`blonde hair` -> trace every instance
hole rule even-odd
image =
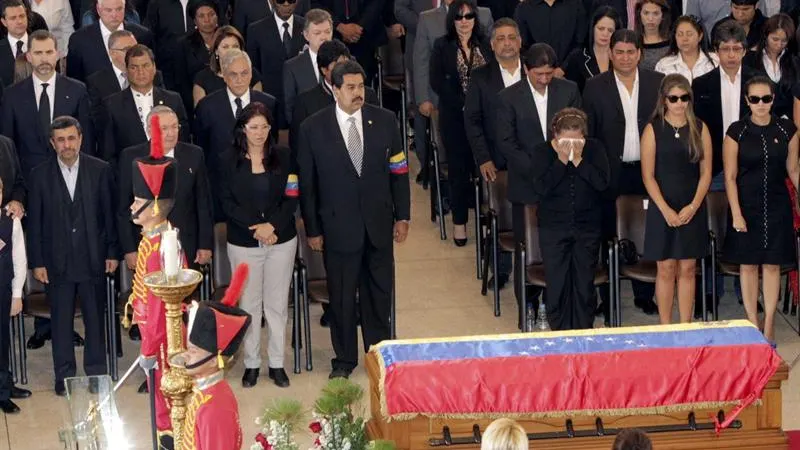
[[[481,441],[481,450],[529,450],[529,442],[527,434],[520,424],[513,420],[505,418],[501,418],[496,420],[489,425],[483,434]]]
[[[697,120],[693,108],[693,93],[690,82],[682,75],[678,74],[670,74],[663,79],[659,89],[659,100],[653,116],[662,120],[662,125],[666,122],[665,118],[667,110],[666,104],[669,93],[673,88],[677,88],[686,92],[690,96],[685,112],[686,119],[689,127],[689,153],[691,162],[697,162],[702,160],[704,156],[704,151],[702,141],[702,126],[701,122]]]

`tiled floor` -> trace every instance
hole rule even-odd
[[[413,220],[408,241],[396,250],[398,335],[403,338],[516,332],[516,310],[511,287],[502,291],[503,315],[499,318],[493,317],[490,297],[481,297],[475,275],[474,246],[455,248],[451,241],[440,241],[437,226],[428,220],[428,193],[415,184],[412,188],[413,202]],[[60,449],[58,431],[66,422],[68,413],[65,400],[54,395],[49,342],[44,348],[29,352],[29,387],[35,394],[29,399],[20,401],[21,414],[0,418],[0,450]],[[310,407],[321,386],[326,382],[332,353],[327,330],[319,327],[318,322],[321,311],[319,305],[312,305],[314,371],[296,375],[290,374],[292,386],[287,389],[278,389],[263,375],[257,387],[247,390],[240,387],[241,365],[234,367],[229,374],[229,379],[238,397],[245,440],[244,448],[248,448],[258,428],[253,421],[267,403],[278,397],[295,397]],[[144,377],[139,370],[118,392],[116,400],[133,448],[145,450],[151,448],[149,440],[149,417],[147,396],[137,394],[136,389]],[[786,429],[800,429],[800,377],[796,368],[784,386],[783,418]],[[788,363],[794,365],[800,354],[800,339],[785,320],[779,318],[777,326],[778,351]],[[627,283],[623,284],[626,324],[656,324],[657,317],[643,315],[633,308]],[[721,318],[738,318],[743,316],[743,310],[729,294],[723,300]],[[124,337],[125,356],[120,362],[121,371],[130,365],[136,354],[136,345]],[[366,387],[367,379],[363,367],[358,367],[352,379]],[[310,444],[310,436],[303,432],[299,438],[301,444]],[[287,367],[291,367],[291,354],[289,350],[286,360]],[[33,323],[28,322],[29,334]]]

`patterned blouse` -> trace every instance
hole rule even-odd
[[[466,94],[468,88],[472,70],[473,70],[486,64],[486,60],[482,54],[479,47],[476,46],[472,48],[469,59],[468,61],[464,51],[459,46],[459,50],[457,53],[457,67],[459,75],[459,79],[463,92]]]

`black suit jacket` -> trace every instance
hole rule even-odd
[[[180,40],[187,32],[194,29],[193,18],[187,12],[185,22],[183,7],[179,0],[159,0],[149,2],[145,19],[143,23],[153,34],[154,47],[153,47],[158,65],[164,73],[166,87],[171,90],[175,90],[178,82],[176,78],[176,61],[179,57]]]
[[[583,96],[583,108],[588,116],[588,126],[589,136],[596,138],[601,141],[606,148],[612,176],[609,193],[614,196],[618,192],[617,185],[624,147],[625,127],[625,117],[616,82],[615,73],[612,69],[588,80],[585,86]],[[658,97],[658,90],[664,75],[660,73],[644,69],[639,69],[639,95],[637,111],[638,115],[637,122],[640,136],[645,127],[650,121],[655,110]]]
[[[261,72],[263,91],[275,97],[279,104],[284,104],[283,96],[283,65],[286,60],[295,56],[301,51],[305,43],[302,33],[305,21],[302,17],[294,15],[293,22],[290,53],[286,54],[282,41],[283,30],[278,28],[274,15],[270,15],[249,25],[246,48],[254,67]],[[278,128],[287,129],[290,123],[281,113],[278,117]]]
[[[449,111],[454,116],[461,116],[463,112],[465,97],[461,84],[457,66],[458,42],[449,40],[445,35],[436,40],[431,54],[430,67],[430,79],[431,87],[439,97],[439,108],[446,116],[450,116]],[[480,42],[479,47],[482,55],[488,64],[493,63],[493,54],[488,42]],[[448,119],[442,117],[443,121]]]
[[[542,135],[541,123],[529,83],[523,71],[523,78],[518,82],[501,91],[498,95],[495,124],[497,148],[507,161],[509,178],[508,197],[511,202],[532,205],[539,201],[536,193],[531,175],[535,148],[551,136]],[[580,107],[581,99],[577,84],[567,80],[554,78],[548,86],[546,116],[548,129],[554,115],[564,107]]]
[[[65,275],[70,259],[70,235],[72,231],[68,208],[71,202],[66,184],[61,173],[57,158],[54,157],[36,167],[30,174],[30,195],[27,207],[27,220],[26,225],[29,268],[45,267],[52,283],[54,278]],[[82,153],[80,156],[76,191],[81,197],[86,225],[86,231],[91,270],[99,276],[105,272],[105,259],[119,260],[119,250],[114,215],[113,177],[110,166],[102,160]]]
[[[100,21],[92,25],[78,29],[71,35],[68,46],[67,65],[67,75],[78,80],[85,81],[87,77],[97,71],[111,67],[108,51],[104,44],[100,28]],[[152,33],[147,28],[125,21],[123,28],[133,33],[138,43],[153,48],[153,40]]]
[[[3,198],[0,207],[4,207],[9,201],[15,200],[25,205],[27,198],[27,193],[24,179],[15,146],[12,140],[4,136],[0,135],[0,177],[3,181],[3,186],[2,190]]]
[[[194,106],[192,93],[193,81],[196,74],[209,65],[210,54],[198,32],[196,30],[180,39],[180,49],[175,62],[175,68],[176,74],[175,78],[176,86],[174,90],[179,93],[184,100],[184,105],[189,117],[193,116]]]
[[[7,87],[14,83],[14,76],[15,62],[14,51],[16,50],[11,48],[9,40],[7,38],[0,40],[0,78],[2,78],[2,83],[4,87]]]
[[[179,142],[174,151],[178,172],[178,183],[174,206],[168,217],[171,224],[180,230],[179,237],[187,259],[190,263],[195,260],[197,249],[213,250],[213,221],[211,196],[203,150],[195,145]],[[140,228],[132,222],[129,207],[133,201],[131,173],[134,160],[150,153],[150,143],[146,142],[123,150],[119,160],[120,164],[119,179],[119,198],[117,210],[117,223],[122,251],[124,254],[136,252],[141,237]]]
[[[715,175],[722,171],[722,147],[725,134],[727,130],[723,129],[723,122],[721,96],[721,89],[720,68],[718,67],[707,73],[693,80],[692,87],[694,98],[694,111],[696,116],[705,123],[711,136],[713,155],[713,174]],[[736,120],[743,118],[750,113],[746,103],[746,97],[745,85],[747,81],[759,73],[746,66],[742,66],[741,93],[740,97],[739,116]]]
[[[12,139],[17,146],[24,177],[30,173],[32,169],[52,156],[53,150],[49,142],[49,130],[43,130],[38,121],[38,104],[36,100],[33,79],[29,77],[9,87],[5,92],[0,110],[0,127],[2,134]],[[95,143],[89,98],[84,84],[76,80],[56,74],[54,108],[51,114],[53,118],[64,115],[75,117],[81,124],[83,135],[81,151],[87,154],[95,154]]]
[[[284,96],[283,110],[286,120],[290,125],[293,121],[293,112],[295,101],[299,95],[319,85],[318,78],[323,75],[315,73],[309,50],[286,61],[283,65],[283,82]]]
[[[107,97],[103,102],[105,112],[104,123],[100,148],[100,154],[102,158],[116,168],[119,155],[125,148],[140,144],[148,141],[147,135],[140,119],[130,86],[129,88]],[[161,105],[168,106],[176,113],[181,127],[179,139],[183,142],[190,142],[190,134],[189,123],[183,105],[183,101],[177,93],[154,86],[153,91],[153,107]]]
[[[268,16],[274,16],[267,1],[259,0],[236,0],[233,13],[232,24],[242,33],[246,40],[248,40],[249,27],[254,23]],[[311,9],[311,0],[297,0],[297,5],[293,14],[302,17]]]
[[[103,130],[105,126],[104,120],[106,113],[103,102],[108,97],[121,91],[119,81],[113,68],[109,67],[96,72],[88,77],[86,83],[92,108],[92,116],[95,130]],[[163,89],[163,76],[159,69],[155,74],[154,85]]]
[[[341,35],[335,31],[337,26],[342,23],[356,23],[364,29],[358,43],[348,45],[354,57],[360,58],[371,54],[375,49],[388,42],[383,17],[386,0],[312,0],[311,7],[324,9],[330,12],[334,23],[334,34],[337,38],[342,39]]]
[[[395,116],[389,111],[370,105],[365,105],[361,108],[363,128],[364,156],[361,176],[359,177],[352,163],[336,118],[336,106],[332,105],[308,118],[301,127],[298,161],[302,211],[307,235],[311,237],[324,236],[326,250],[337,252],[352,252],[361,249],[368,240],[374,247],[385,248],[392,246],[394,221],[410,219],[410,192],[407,170],[401,174],[393,174],[389,168],[389,161],[392,156],[403,153],[403,149]]]

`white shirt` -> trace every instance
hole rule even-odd
[[[709,53],[710,59],[705,53],[701,51],[695,64],[691,70],[682,58],[681,54],[671,55],[666,56],[660,59],[655,66],[655,70],[666,75],[673,74],[679,74],[684,76],[691,83],[694,79],[711,71],[719,65],[719,57],[714,53]]]
[[[731,82],[724,70],[720,69],[721,87],[721,99],[723,126],[722,131],[724,140],[728,127],[734,122],[739,120],[740,116],[741,86],[742,72],[740,67],[735,77],[735,81]]]
[[[635,77],[632,94],[630,93],[625,85],[619,78],[615,71],[614,75],[622,106],[625,118],[625,132],[622,162],[629,162],[640,161],[640,138],[638,125],[639,78],[637,69]]]
[[[544,95],[539,94],[532,84],[529,79],[527,79],[535,104],[540,123],[539,124],[542,130],[543,139],[547,140],[547,112],[548,90],[546,87]]]
[[[108,44],[110,36],[113,32],[124,29],[123,24],[122,24],[115,30],[110,30],[104,25],[102,21],[98,20],[102,38],[104,43],[104,47],[108,54]],[[109,57],[110,59],[110,54]]]
[[[50,120],[52,121],[54,112],[55,90],[56,73],[54,72],[49,80],[42,81],[35,75],[32,76],[34,87],[36,104],[38,109],[39,102],[43,91],[43,83],[48,83],[47,92],[49,100],[50,106]]]
[[[67,53],[69,39],[74,30],[74,22],[70,4],[67,0],[42,0],[39,2],[33,0],[29,2],[31,9],[42,16],[47,24],[49,31],[53,33],[56,38],[59,52],[64,57]]]
[[[20,40],[23,44],[22,49],[25,53],[27,50],[28,33],[27,32],[19,39],[15,38],[9,34],[7,36],[12,53],[12,54],[16,59],[17,43]]]
[[[785,49],[778,56],[777,60],[777,64],[773,65],[772,61],[770,59],[765,51],[763,51],[762,58],[763,63],[766,73],[769,77],[774,83],[778,83],[781,78],[781,71],[780,64],[781,60],[785,53]]]
[[[173,159],[175,158],[174,155],[174,150],[175,150],[174,148],[165,153],[165,157]]]
[[[74,164],[70,167],[65,164],[60,158],[56,158],[62,175],[65,182],[70,196],[72,200],[74,197],[79,169],[80,157],[79,154]]]
[[[317,53],[312,50],[308,48],[309,55],[311,60],[314,71],[315,76],[318,82],[320,78],[320,74],[317,62]]]
[[[357,110],[353,115],[349,115],[341,109],[337,102],[335,110],[336,114],[336,118],[345,143],[347,143],[349,134],[350,125],[349,118],[355,118],[355,125],[362,143],[362,151],[364,148],[364,140],[363,131],[362,114],[361,109]]]
[[[285,21],[282,19],[275,13],[274,15],[277,26],[279,38],[282,40],[283,36],[284,28],[283,24],[286,23],[289,25],[288,30],[289,35],[292,36],[293,32],[293,15],[291,16]]]
[[[117,80],[120,86],[120,90],[122,90],[126,89],[129,85],[126,72],[121,71],[117,67],[112,64],[112,68],[115,74]]]
[[[235,118],[237,107],[236,103],[235,101],[237,97],[232,93],[229,88],[226,88],[227,94],[229,99],[229,103],[232,109],[232,113]],[[243,95],[239,97],[241,100],[242,105],[242,109],[246,107],[250,102],[250,92],[248,89]]]
[[[27,262],[25,242],[25,238],[20,219],[14,217],[12,228],[12,247],[13,274],[12,285],[12,298],[21,298],[27,274]]]
[[[143,94],[131,88],[131,90],[140,120],[142,126],[145,131],[148,129],[147,124],[147,117],[153,107],[154,100],[153,99],[153,89],[151,88],[148,92]]]
[[[503,66],[498,63],[501,72],[502,80],[503,78],[504,87],[508,87],[513,84],[521,80],[521,63],[519,64],[514,72],[510,72],[503,67]]]
[[[767,17],[770,17],[780,12],[781,2],[780,0],[762,0],[759,4],[763,14]]]

